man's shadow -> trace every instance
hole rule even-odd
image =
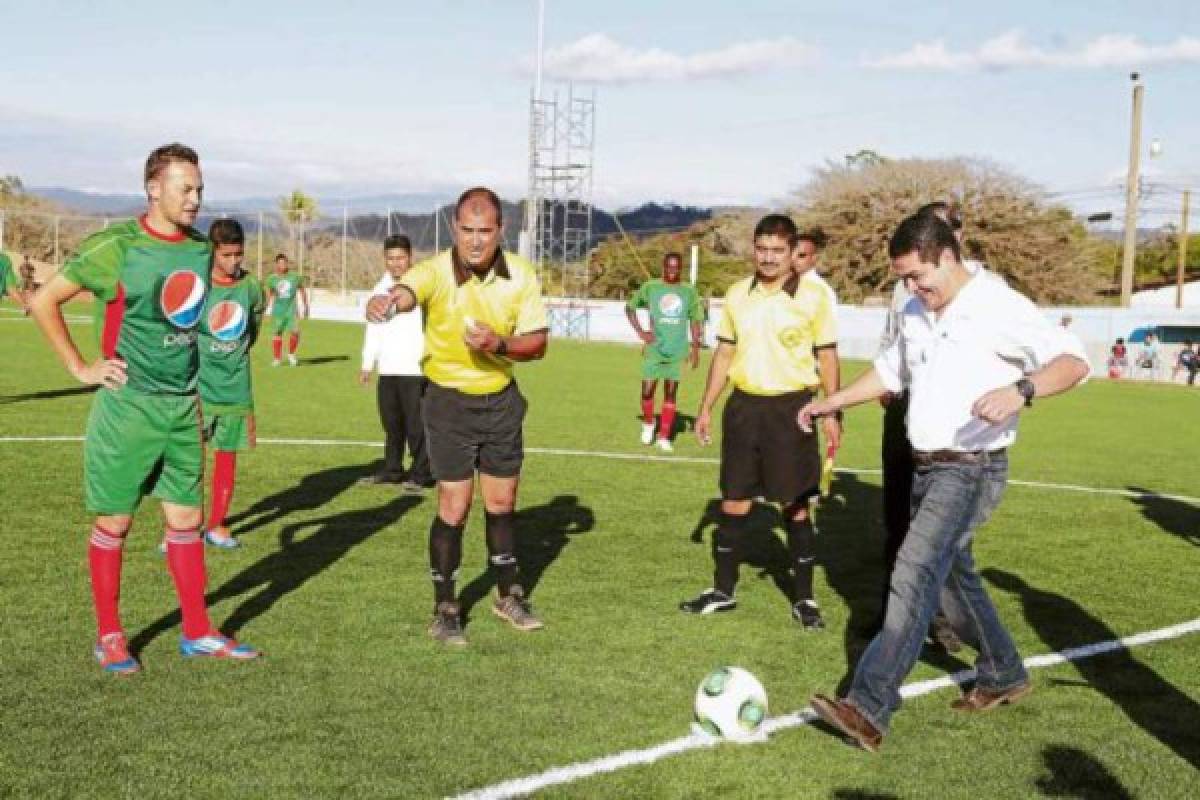
[[[1048,773],[1037,780],[1036,785],[1040,794],[1049,797],[1075,798],[1079,800],[1132,800],[1132,796],[1102,762],[1078,748],[1060,745],[1051,745],[1043,749],[1042,757]]]
[[[1200,546],[1200,508],[1185,502],[1162,496],[1140,487],[1128,487],[1129,491],[1139,493],[1132,501],[1138,505],[1143,516],[1166,532],[1174,535],[1195,546]]]
[[[336,356],[320,356],[298,359],[298,364],[305,366],[312,366],[330,363],[348,361],[349,357],[345,355],[340,355]]]
[[[206,596],[209,608],[220,602],[254,592],[239,604],[220,627],[222,632],[233,637],[246,625],[268,611],[280,600],[332,566],[351,550],[398,521],[403,515],[421,502],[421,497],[400,494],[382,506],[350,511],[286,525],[280,533],[280,547],[231,578]],[[136,635],[130,642],[131,652],[138,653],[159,635],[179,625],[182,614],[177,610],[158,619]],[[308,529],[313,532],[299,538]]]
[[[1128,649],[1122,648],[1109,653],[1080,659],[1073,664],[1090,686],[1103,694],[1123,711],[1130,720],[1196,768],[1200,768],[1200,704],[1165,680],[1152,669],[1134,659]],[[999,569],[986,569],[981,575],[1000,589],[1019,595],[1026,619],[1046,645],[1055,652],[1078,646],[1118,639],[1118,635],[1098,618],[1066,596],[1032,586],[1016,575]],[[1069,682],[1060,682],[1065,686],[1076,685]]]
[[[592,531],[595,526],[595,515],[591,508],[580,504],[577,495],[558,495],[546,504],[520,509],[515,513],[515,553],[518,561],[520,582],[528,599],[532,597],[545,572],[561,554],[572,536]],[[486,570],[463,588],[459,598],[464,625],[468,621],[470,612],[496,585],[496,574],[489,563]]]
[[[100,387],[96,386],[80,386],[75,387],[51,390],[15,395],[0,396],[0,405],[20,403],[25,401],[55,399],[93,393]]]
[[[361,478],[374,473],[382,460],[365,465],[337,467],[306,475],[296,484],[271,495],[261,498],[250,507],[229,517],[226,524],[236,534],[245,534],[262,527],[270,525],[291,514],[298,512],[315,510],[323,506],[354,484]]]
[[[743,532],[741,565],[756,571],[758,580],[770,579],[775,588],[787,599],[789,604],[794,603],[794,582],[789,555],[782,538],[783,516],[773,504],[754,502]],[[703,544],[706,532],[710,533],[710,556],[715,564],[715,530],[722,520],[721,499],[712,499],[706,506],[702,515],[692,530],[690,541],[696,544]]]

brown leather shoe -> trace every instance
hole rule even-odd
[[[1004,704],[1013,704],[1033,692],[1033,686],[1029,681],[1004,690],[997,691],[976,687],[964,694],[951,705],[952,709],[964,712],[980,712],[992,710]]]
[[[812,697],[810,703],[821,719],[847,736],[863,749],[872,753],[878,752],[884,735],[854,707],[841,699],[831,698],[819,694]]]

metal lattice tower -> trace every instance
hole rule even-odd
[[[531,98],[530,184],[529,209],[530,255],[548,292],[560,296],[561,302],[552,303],[549,310],[552,334],[586,339],[589,333],[588,286],[588,264],[592,235],[592,206],[595,118],[595,94],[577,95],[573,86],[568,86],[563,97],[557,90],[548,98]]]

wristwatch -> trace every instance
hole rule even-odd
[[[1031,407],[1033,403],[1033,399],[1036,393],[1036,388],[1033,382],[1027,378],[1021,378],[1016,382],[1015,386],[1018,392],[1024,399],[1026,407]]]
[[[502,337],[500,337],[496,348],[494,354],[498,356],[506,356],[508,350],[506,340]]]

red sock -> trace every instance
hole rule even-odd
[[[669,439],[673,429],[673,425],[676,413],[676,403],[672,401],[664,401],[661,411],[659,437],[661,439]]]
[[[279,361],[282,357],[282,337],[278,336],[272,337],[272,348],[274,360]]]
[[[654,397],[643,398],[641,402],[644,423],[648,425],[653,425],[655,416],[654,407]]]
[[[88,557],[92,591],[97,622],[98,638],[122,631],[118,611],[123,553],[124,536],[107,531],[97,525],[93,527],[89,540]]]
[[[298,333],[291,333],[289,337],[289,343],[288,347],[290,355],[294,355],[297,349],[298,343]]]
[[[223,525],[234,492],[236,464],[236,452],[230,451],[217,450],[215,454],[212,487],[212,503],[208,525],[209,530]]]
[[[213,631],[208,617],[205,597],[206,575],[203,544],[198,530],[175,530],[168,528],[166,532],[168,566],[176,588],[182,614],[182,628],[184,637],[192,639],[207,635]]]

